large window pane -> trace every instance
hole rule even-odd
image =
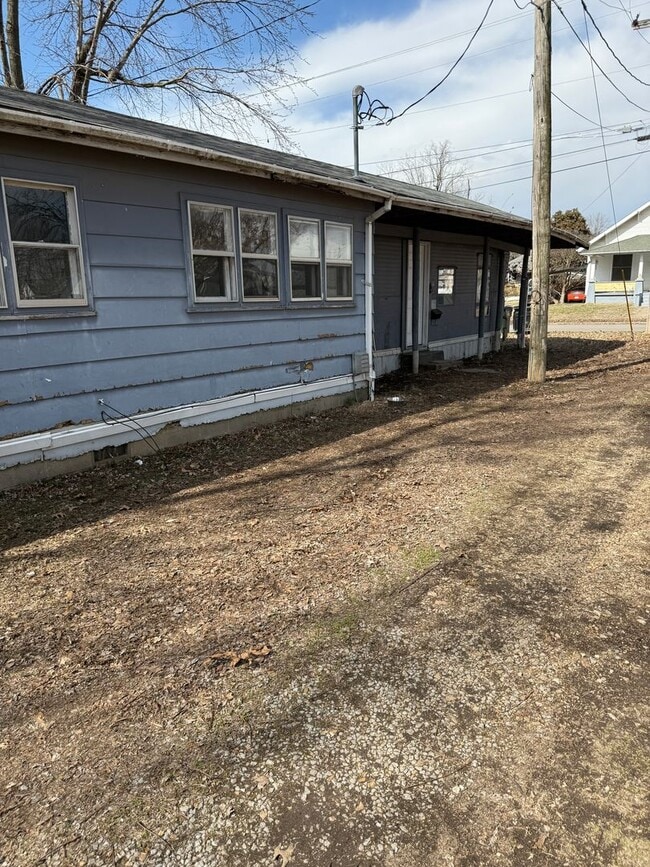
[[[320,258],[320,248],[319,225],[317,221],[313,221],[294,219],[290,219],[289,224],[290,246],[290,254],[292,259],[316,259]]]
[[[631,254],[617,254],[613,256],[612,271],[612,281],[630,281],[632,274],[632,260],[633,258]]]
[[[335,224],[326,224],[325,229],[325,236],[326,258],[329,261],[333,260],[344,261],[351,261],[352,257],[352,230],[350,226],[339,225]]]
[[[244,294],[245,298],[278,298],[278,282],[277,263],[275,259],[265,259],[243,258],[242,263]]]
[[[233,238],[232,211],[223,207],[204,204],[193,204],[190,207],[192,242],[194,251],[203,251],[234,252]]]
[[[320,298],[321,293],[320,284],[320,265],[315,263],[314,264],[304,263],[292,263],[291,270],[291,276],[292,296],[294,299],[307,298]]]
[[[19,298],[26,301],[36,300],[73,299],[83,298],[83,289],[80,274],[78,251],[74,249],[63,249],[52,247],[26,247],[18,246],[14,248]]]
[[[352,267],[348,265],[335,266],[337,265],[327,265],[327,299],[352,298]]]
[[[195,291],[197,298],[231,298],[234,281],[234,258],[223,256],[215,256],[193,255]]]
[[[241,247],[242,253],[246,254],[277,255],[276,229],[276,219],[274,214],[246,211],[241,210],[240,215]]]
[[[40,242],[66,244],[74,243],[70,236],[70,225],[66,192],[62,190],[20,186],[6,183],[5,191],[11,238],[15,242]]]

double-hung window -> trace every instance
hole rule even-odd
[[[289,243],[291,266],[291,294],[293,300],[310,300],[322,298],[321,283],[321,254],[320,221],[313,219],[306,219],[289,217]]]
[[[633,259],[632,254],[616,254],[613,256],[612,267],[612,282],[619,282],[631,281],[632,275],[632,263]]]
[[[456,266],[438,266],[437,271],[437,289],[438,303],[447,304],[453,303],[453,297],[455,285]],[[480,297],[480,283],[479,285],[479,299]]]
[[[218,205],[190,202],[189,209],[191,232],[194,293],[196,302],[211,302],[236,299],[236,278],[233,211],[230,207]]]
[[[32,307],[77,306],[88,304],[84,282],[79,229],[74,188],[65,186],[9,179],[3,179],[3,187],[11,250],[17,307]]]
[[[323,299],[323,284],[326,301],[353,300],[352,261],[352,226],[331,222],[322,223],[319,219],[289,217],[289,245],[291,272],[291,296],[294,301]]]
[[[352,284],[352,227],[348,225],[326,222],[325,227],[326,281],[326,296],[328,300],[351,299],[353,295]]]
[[[243,299],[279,300],[278,263],[277,220],[274,213],[240,209],[239,213],[243,290]]]

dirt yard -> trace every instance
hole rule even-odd
[[[111,865],[274,867],[473,867],[511,865],[643,867],[650,864],[648,629],[648,572],[650,340],[591,335],[550,340],[550,379],[544,387],[526,384],[524,357],[512,345],[485,364],[397,379],[384,385],[377,400],[201,444],[0,495],[1,576],[0,866]]]

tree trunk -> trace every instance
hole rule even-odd
[[[7,0],[7,11],[6,34],[8,49],[9,66],[12,82],[12,86],[21,90],[25,90],[20,43],[19,0]]]

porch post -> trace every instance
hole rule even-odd
[[[517,334],[518,348],[525,349],[526,317],[528,294],[528,268],[529,264],[530,250],[526,248],[523,258],[520,285]]]
[[[504,251],[499,251],[498,288],[496,306],[495,329],[494,347],[497,352],[501,349],[503,324],[504,318],[504,288],[506,272],[506,255]]]
[[[482,262],[481,280],[479,302],[478,335],[478,348],[477,355],[479,361],[483,356],[483,345],[485,329],[485,304],[488,288],[489,264],[489,240],[487,236],[484,238]]]
[[[415,228],[413,232],[413,264],[412,287],[412,370],[413,374],[419,374],[420,316],[420,232],[419,228]]]

